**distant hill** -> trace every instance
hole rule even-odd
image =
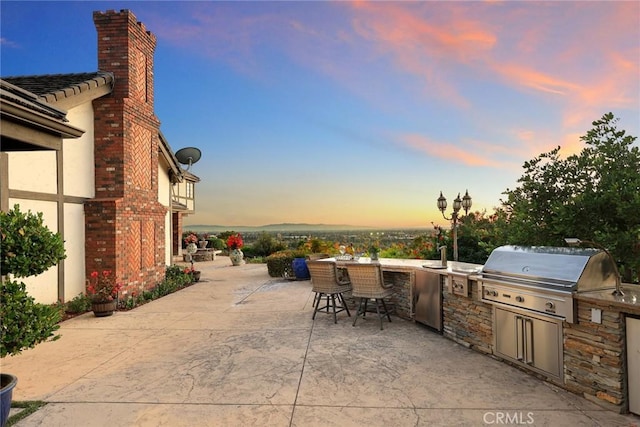
[[[330,231],[353,230],[372,230],[377,228],[372,227],[334,224],[318,224],[296,223],[282,223],[280,224],[272,224],[257,226],[236,226],[214,225],[184,225],[182,229],[186,231],[205,232],[211,232],[213,233],[226,231],[249,232],[259,232],[263,231],[272,232],[312,231]]]

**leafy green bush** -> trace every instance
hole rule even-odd
[[[42,213],[21,212],[17,204],[13,209],[7,212],[0,212],[0,264],[1,268],[0,289],[0,357],[17,354],[24,349],[31,348],[44,341],[59,339],[53,334],[58,328],[62,313],[59,307],[40,304],[26,293],[26,284],[7,279],[6,275],[11,274],[18,278],[38,275],[65,258],[63,241],[59,235],[52,232],[43,224]]]
[[[172,281],[177,283],[180,285],[184,285],[190,282],[191,278],[189,274],[185,272],[185,268],[178,265],[166,266],[165,277],[165,281]]]
[[[82,313],[87,311],[91,309],[91,299],[87,294],[81,293],[65,304],[65,311],[69,313]]]
[[[207,240],[209,241],[208,248],[211,248],[215,250],[221,250],[226,248],[226,244],[222,239],[214,237],[212,237]]]
[[[145,290],[139,294],[132,294],[127,298],[119,301],[119,308],[124,309],[132,309],[147,302],[157,299],[169,294],[177,291],[187,286],[192,283],[192,277],[185,268],[177,265],[174,265],[166,267],[164,280],[159,283],[153,288],[149,290]]]
[[[11,280],[4,280],[1,285],[0,300],[0,358],[10,355],[19,354],[22,350],[35,347],[39,343],[49,340],[59,340],[59,335],[54,336],[54,332],[58,330],[61,317],[61,312],[57,307],[36,303],[33,297],[29,296],[24,283]]]
[[[39,212],[35,214],[30,212],[22,213],[17,203],[12,210],[0,213],[1,244],[0,249],[0,272],[3,277],[10,273],[17,277],[25,277],[37,275],[42,273],[66,257],[64,249],[64,243],[60,235],[52,232],[43,224],[43,214]]]
[[[286,270],[290,270],[294,259],[299,257],[305,258],[307,254],[307,251],[295,250],[283,250],[272,254],[266,258],[268,273],[270,277],[283,277]]]
[[[261,257],[265,257],[270,255],[276,252],[286,249],[286,245],[276,239],[270,234],[266,232],[262,232],[259,236],[257,240],[251,245],[252,256]],[[245,247],[245,254],[247,249],[249,249]]]

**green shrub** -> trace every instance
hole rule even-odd
[[[65,304],[65,311],[69,313],[82,313],[87,311],[91,309],[91,298],[85,294],[81,293]]]
[[[43,223],[43,214],[39,212],[35,214],[30,212],[24,213],[20,211],[19,205],[15,204],[13,209],[7,212],[0,212],[1,243],[0,248],[0,274],[4,276],[10,273],[17,277],[25,277],[37,275],[42,273],[66,257],[64,249],[64,242],[59,234],[51,232]]]
[[[61,305],[52,306],[36,303],[34,298],[26,293],[26,284],[7,279],[6,275],[11,274],[16,277],[25,277],[38,275],[65,258],[64,243],[60,235],[51,232],[43,223],[42,213],[21,212],[17,204],[9,212],[0,212],[0,265],[1,269],[0,286],[0,357],[17,354],[44,341],[59,339],[53,333],[60,328],[58,324],[62,317]]]
[[[166,266],[165,276],[165,280],[177,282],[181,284],[185,284],[189,282],[190,278],[189,274],[185,272],[186,268],[178,265]]]
[[[123,300],[119,301],[119,307],[123,309],[132,309],[147,302],[157,299],[181,289],[188,285],[192,282],[192,278],[190,274],[185,271],[189,269],[178,265],[166,266],[165,274],[165,278],[153,288],[145,290],[136,295],[134,294]]]
[[[259,236],[257,240],[252,244],[250,248],[253,254],[252,256],[260,257],[265,257],[270,255],[276,252],[281,251],[286,249],[286,245],[284,243],[277,240],[270,234],[266,232],[262,232]]]
[[[306,257],[307,253],[306,251],[296,250],[283,250],[272,254],[266,258],[268,273],[270,277],[283,277],[285,270],[291,270],[293,259],[302,257]]]
[[[1,283],[0,302],[0,357],[19,354],[22,350],[35,347],[39,343],[49,340],[59,340],[59,335],[54,336],[54,332],[60,328],[61,312],[58,307],[36,303],[33,297],[29,296],[26,291],[26,287],[24,283],[11,280],[5,280]]]
[[[207,248],[211,248],[215,250],[221,250],[226,248],[226,243],[221,239],[214,237],[208,239],[209,243]]]

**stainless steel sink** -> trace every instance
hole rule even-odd
[[[482,269],[479,267],[475,268],[452,268],[451,271],[455,273],[473,274],[477,273]]]
[[[447,267],[446,265],[442,265],[442,262],[439,260],[434,260],[432,261],[427,261],[422,265],[424,268],[439,269],[446,269]]]

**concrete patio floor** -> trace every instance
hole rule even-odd
[[[215,261],[196,264],[202,272],[202,280],[193,286],[132,310],[101,319],[88,313],[62,323],[61,339],[4,359],[2,371],[19,377],[13,400],[43,400],[49,403],[16,425],[21,426],[455,426],[469,425],[640,426],[640,417],[612,413],[580,397],[543,382],[504,363],[465,348],[420,325],[394,317],[381,331],[376,318],[366,319],[354,327],[344,311],[335,325],[332,316],[318,314],[315,321],[311,321],[313,296],[310,281],[285,281],[268,277],[265,264],[250,264],[233,267],[227,257],[218,257]]]

